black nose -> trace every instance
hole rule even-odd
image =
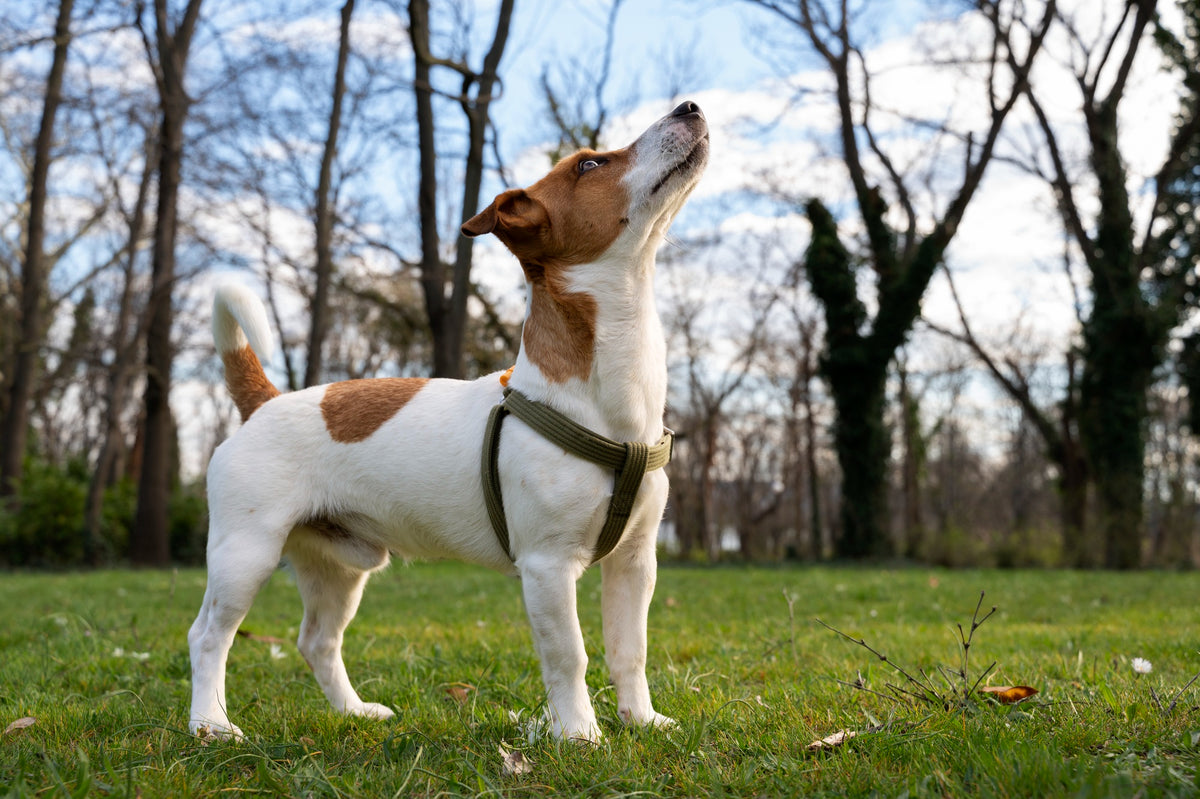
[[[697,104],[691,101],[684,101],[671,112],[670,116],[675,117],[680,117],[695,113],[700,113],[701,109]]]

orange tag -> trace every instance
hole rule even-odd
[[[515,365],[514,367],[510,367],[502,374],[500,378],[500,382],[503,387],[507,388],[508,384],[513,372]]]

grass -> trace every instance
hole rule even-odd
[[[1200,668],[1199,575],[831,568],[662,568],[651,616],[650,681],[657,708],[680,722],[671,732],[622,729],[601,659],[598,573],[589,573],[579,586],[581,612],[591,660],[588,677],[607,738],[599,748],[528,739],[509,714],[538,715],[543,690],[516,582],[472,567],[443,563],[393,568],[373,579],[345,643],[347,665],[364,698],[390,704],[399,715],[388,723],[348,719],[332,714],[292,643],[299,617],[299,600],[287,572],[276,573],[257,601],[230,656],[229,694],[233,719],[247,732],[247,741],[204,743],[186,733],[189,674],[185,637],[203,591],[202,571],[0,575],[0,728],[23,716],[37,721],[0,737],[0,796],[214,796],[236,794],[358,797],[492,795],[681,796],[1194,796],[1200,758],[1200,681],[1184,689]],[[981,589],[999,610],[973,635],[971,681],[995,660],[986,684],[1035,686],[1041,693],[1021,705],[1004,706],[982,699],[953,710],[894,701],[840,684],[862,677],[867,687],[883,693],[903,679],[871,653],[815,623],[815,617],[875,648],[914,673],[959,666],[958,623],[968,628]],[[834,749],[811,753],[807,744],[841,729],[876,729]],[[506,774],[499,746],[521,752],[533,767],[527,774]],[[1153,673],[1134,675],[1132,657],[1152,661]]]

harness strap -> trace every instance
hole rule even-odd
[[[511,413],[549,441],[572,454],[615,472],[614,487],[605,522],[597,541],[592,562],[597,562],[608,554],[619,542],[629,518],[642,480],[646,472],[664,467],[672,459],[673,433],[668,429],[654,446],[636,442],[620,443],[594,432],[570,419],[547,405],[529,399],[515,390],[506,389],[504,401],[492,408],[485,432],[481,468],[486,507],[496,536],[511,560],[512,554],[499,480],[498,455],[501,426],[505,416]]]

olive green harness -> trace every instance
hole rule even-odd
[[[657,443],[650,445],[639,442],[618,442],[591,431],[545,404],[531,400],[513,389],[506,389],[503,401],[491,410],[486,428],[481,467],[486,506],[495,534],[509,558],[513,559],[503,504],[497,464],[501,426],[506,415],[512,414],[546,439],[572,454],[615,472],[614,487],[605,522],[595,546],[592,562],[597,562],[611,552],[621,538],[645,473],[665,466],[671,458],[674,433],[667,428]]]

